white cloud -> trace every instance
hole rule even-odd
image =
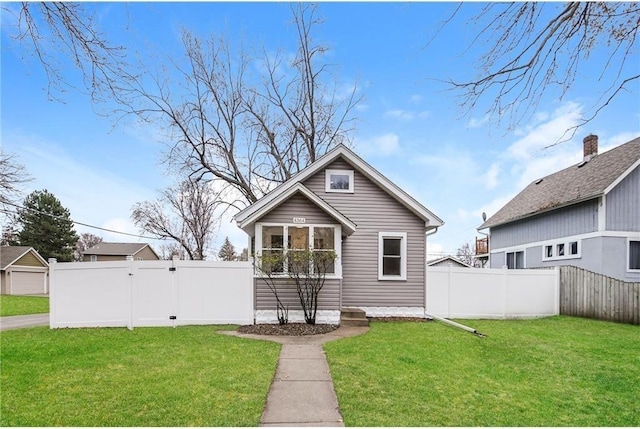
[[[368,157],[385,156],[389,156],[398,153],[400,150],[399,136],[394,133],[388,133],[367,139],[358,139],[355,144],[359,152]]]
[[[496,187],[499,183],[498,179],[498,175],[500,171],[500,167],[499,163],[495,162],[491,164],[491,165],[487,172],[484,174],[485,185],[488,189],[492,189]]]
[[[410,97],[410,99],[411,103],[415,104],[419,104],[423,101],[424,97],[422,95],[418,94],[415,94]]]
[[[426,111],[415,111],[399,109],[393,109],[385,112],[384,114],[385,116],[405,121],[410,121],[416,119],[421,119],[426,118],[430,116],[430,112],[425,110]]]
[[[442,245],[431,241],[430,242],[428,237],[427,240],[427,260],[431,260],[439,258],[444,256],[444,249]]]
[[[469,129],[470,128],[478,128],[488,123],[489,119],[489,115],[485,115],[484,117],[479,119],[475,118],[471,118],[468,124]]]

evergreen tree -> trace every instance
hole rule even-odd
[[[55,258],[60,262],[66,262],[73,261],[75,245],[79,239],[73,227],[73,222],[70,217],[70,213],[55,196],[46,190],[40,191],[34,191],[24,199],[23,208],[19,209],[17,221],[21,228],[18,234],[19,245],[34,247],[44,259]]]
[[[236,260],[236,254],[235,249],[231,242],[229,241],[228,237],[225,237],[225,240],[220,250],[218,255],[221,260],[226,261],[232,261]]]

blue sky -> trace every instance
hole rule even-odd
[[[320,3],[318,11],[325,23],[315,32],[315,39],[331,47],[327,57],[345,89],[356,83],[363,98],[355,113],[358,120],[352,136],[356,153],[443,219],[446,223],[429,241],[430,258],[454,252],[459,246],[475,238],[483,210],[490,216],[531,181],[580,161],[583,137],[591,133],[599,135],[600,152],[640,136],[640,90],[638,82],[615,99],[597,118],[579,130],[570,141],[544,150],[593,107],[605,86],[598,73],[589,74],[606,57],[597,49],[582,69],[575,86],[561,101],[558,93],[546,94],[532,118],[510,130],[505,123],[487,122],[482,104],[468,116],[463,116],[455,96],[442,81],[450,78],[471,80],[477,73],[477,48],[467,49],[475,33],[462,17],[444,29],[432,43],[426,44],[443,20],[447,18],[456,5],[449,3]],[[70,210],[73,220],[125,232],[139,233],[129,218],[134,202],[155,199],[157,191],[174,182],[161,162],[165,144],[157,127],[97,114],[87,95],[72,89],[59,96],[60,100],[49,100],[46,89],[47,82],[40,65],[27,50],[11,39],[11,16],[2,15],[1,90],[1,134],[3,151],[16,154],[35,179],[24,191],[47,188]],[[225,32],[234,40],[244,40],[245,46],[290,52],[295,51],[295,30],[290,23],[290,11],[287,3],[87,3],[107,38],[150,61],[181,57],[180,29],[187,28],[202,37]],[[216,247],[228,235],[238,249],[246,246],[245,234],[226,218],[217,234]],[[78,225],[78,232],[93,232],[108,241],[150,241],[88,229]],[[59,63],[72,83],[81,77],[62,56]],[[627,63],[637,72],[640,62],[637,49]],[[466,4],[463,12],[471,14],[482,5]]]

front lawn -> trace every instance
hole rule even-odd
[[[58,329],[38,328],[4,331],[1,336],[0,391],[0,426],[258,426],[277,363],[280,347],[277,343],[246,340],[215,333],[224,327],[190,326],[174,328],[98,329]]]
[[[49,297],[43,297],[21,296],[9,295],[0,295],[0,317],[22,315],[45,313],[49,313]]]
[[[489,336],[483,339],[439,323],[372,322],[369,334],[324,344],[344,421],[347,426],[640,426],[640,327],[578,318],[554,317],[543,319],[520,321],[461,321]]]

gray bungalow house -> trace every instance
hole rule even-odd
[[[626,281],[640,281],[640,137],[598,155],[598,137],[592,134],[584,139],[584,159],[579,163],[533,182],[479,227],[478,231],[488,229],[490,234],[488,255],[491,268],[531,268],[564,265],[571,265]]]
[[[333,250],[338,255],[319,296],[318,323],[339,323],[341,308],[360,308],[370,316],[425,316],[425,267],[427,235],[434,233],[443,221],[417,201],[377,171],[344,145],[339,145],[256,202],[235,215],[236,224],[249,235],[252,250],[258,258],[263,252],[284,251],[288,249]],[[275,297],[257,274],[255,281],[255,323],[273,323],[277,321]],[[280,292],[281,299],[290,306],[289,317],[291,322],[303,320],[295,288],[291,288]]]
[[[127,243],[105,242],[101,242],[83,252],[83,262],[90,262],[117,261],[126,259],[131,256],[134,260],[159,260],[160,258],[150,245],[146,243]]]

